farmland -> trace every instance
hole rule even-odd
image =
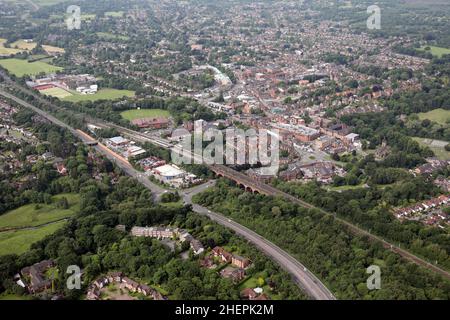
[[[10,44],[10,47],[24,50],[28,51],[33,49],[38,45],[34,42],[26,42],[23,40],[18,40]]]
[[[2,38],[0,38],[0,56],[8,56],[12,54],[16,54],[22,52],[23,50],[12,48],[5,48],[5,46],[4,45],[7,40]]]
[[[158,109],[141,109],[139,110],[128,110],[121,113],[121,116],[125,119],[131,121],[136,119],[145,118],[159,117],[163,117],[167,118],[170,117],[170,113],[166,110]]]
[[[62,48],[49,45],[42,45],[43,50],[47,52],[48,53],[52,52],[63,53],[65,52],[65,49]]]
[[[45,62],[40,61],[32,62],[31,63],[25,60],[17,59],[14,58],[10,59],[4,59],[0,60],[0,65],[11,73],[18,77],[21,77],[25,75],[36,75],[42,73],[49,74],[58,71],[63,70],[63,68],[57,66],[51,65]]]

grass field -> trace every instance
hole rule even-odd
[[[0,60],[0,65],[18,77],[21,77],[25,75],[36,75],[43,72],[47,74],[58,71],[63,69],[63,68],[56,66],[51,65],[45,62],[39,61],[31,63],[25,60],[17,59],[4,59]]]
[[[62,48],[49,45],[42,45],[42,47],[47,53],[51,52],[64,53],[65,51],[66,50]]]
[[[158,109],[141,109],[139,110],[128,110],[121,113],[121,116],[125,119],[131,121],[136,119],[145,118],[159,117],[163,117],[167,118],[170,117],[170,113],[166,110]]]
[[[424,46],[417,50],[422,51],[429,52],[433,55],[437,57],[441,57],[446,54],[450,54],[450,49],[445,48],[441,47],[432,46]],[[431,49],[429,50],[425,50],[426,47],[428,47]]]
[[[28,56],[28,61],[32,61],[35,60],[33,61],[42,60],[48,58],[49,58],[49,56],[45,54],[35,54],[37,55],[32,55]]]
[[[57,4],[68,0],[31,0],[38,5],[43,6],[49,6]]]
[[[55,97],[59,99],[63,99],[72,95],[73,94],[63,89],[56,87],[54,88],[47,89],[43,90],[40,90],[40,93],[45,95]]]
[[[15,300],[31,300],[31,296],[27,295],[21,296],[14,294],[6,294],[4,293],[0,295],[0,300],[10,300],[8,301]]]
[[[125,14],[124,13],[123,11],[108,11],[110,12],[105,12],[105,16],[108,17],[121,17]]]
[[[362,185],[350,186],[352,185],[347,185],[336,187],[325,187],[326,190],[331,191],[335,191],[340,192],[345,191],[358,189],[365,188],[364,184],[360,184]]]
[[[35,229],[14,231],[0,232],[0,255],[15,254],[21,254],[27,251],[30,247],[32,243],[36,242],[53,233],[62,227],[66,223],[65,221],[61,221],[46,226]]]
[[[11,48],[15,48],[24,50],[29,51],[33,49],[37,46],[37,43],[34,42],[28,43],[23,40],[18,40],[10,44],[10,45]]]
[[[82,13],[81,18],[81,20],[85,21],[88,20],[94,20],[96,18],[96,14],[85,14],[83,15]]]
[[[40,204],[40,209],[36,209],[36,205],[32,204],[26,205],[14,210],[8,212],[0,216],[0,229],[19,227],[32,227],[41,225],[69,217],[75,214],[79,209],[79,194],[62,194],[52,197],[53,203],[49,205]],[[56,207],[56,202],[63,197],[66,197],[69,203],[69,209],[60,209]]]
[[[82,95],[75,91],[70,91],[72,94],[72,96],[65,97],[65,98],[61,100],[73,102],[89,101],[106,100],[114,100],[119,99],[125,97],[134,97],[135,93],[134,91],[105,88],[100,90],[96,94],[88,95]]]
[[[22,52],[23,50],[11,48],[6,48],[5,49],[4,44],[7,40],[3,38],[0,38],[0,56],[8,56],[12,54],[16,54]]]
[[[436,122],[440,124],[446,124],[448,120],[449,122],[450,120],[450,110],[439,109],[435,109],[426,113],[419,113],[418,115],[420,120],[428,119],[432,121]]]
[[[100,32],[95,33],[100,37],[104,39],[114,39],[125,40],[129,40],[130,38],[128,36],[112,34],[113,33]]]
[[[438,159],[443,160],[450,160],[450,152],[449,152],[445,150],[445,146],[447,143],[446,141],[442,141],[415,137],[413,139],[423,146],[426,146],[430,148],[435,154]]]

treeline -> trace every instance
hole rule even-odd
[[[369,242],[366,238],[355,236],[331,216],[324,215],[316,210],[303,208],[283,199],[245,193],[222,180],[217,187],[209,190],[195,197],[195,201],[227,216],[257,232],[291,253],[303,263],[322,280],[335,294],[338,299],[448,299],[450,295],[450,283],[440,277],[402,259],[392,252],[383,248],[381,244]],[[382,289],[369,291],[366,284],[367,277],[366,268],[371,265],[377,265],[381,268],[382,276]]]
[[[24,126],[32,130],[42,143],[35,145],[25,142],[19,145],[8,143],[0,143],[0,151],[15,151],[19,161],[24,163],[21,169],[14,172],[6,170],[0,175],[0,214],[28,203],[43,203],[51,199],[51,195],[61,193],[61,188],[68,192],[77,191],[77,188],[73,186],[66,188],[61,186],[62,179],[58,180],[59,176],[51,163],[40,160],[33,164],[26,161],[27,156],[34,155],[40,156],[46,152],[52,152],[54,156],[70,160],[76,159],[77,155],[83,155],[86,151],[81,147],[78,148],[74,146],[75,139],[68,131],[44,121],[44,122],[32,112],[27,110],[22,110],[14,115],[14,119],[18,125]],[[75,172],[69,171],[72,175],[76,176],[83,172]],[[76,162],[77,167],[85,163],[81,162]],[[20,181],[20,188],[14,185]]]
[[[201,268],[197,259],[190,258],[186,261],[180,257],[180,249],[173,252],[158,241],[144,238],[135,238],[114,228],[118,224],[125,224],[128,230],[133,226],[171,225],[187,229],[209,249],[217,245],[227,245],[252,259],[253,267],[247,271],[250,276],[263,273],[264,283],[270,283],[274,293],[285,299],[302,299],[306,298],[293,283],[288,275],[282,271],[256,250],[224,228],[213,223],[208,219],[192,213],[188,207],[157,205],[152,202],[150,192],[131,178],[122,177],[115,186],[90,179],[82,185],[79,192],[81,199],[80,211],[65,227],[41,241],[32,245],[31,250],[20,256],[13,255],[0,257],[0,277],[2,281],[2,291],[22,293],[20,288],[12,282],[12,275],[23,267],[45,259],[54,259],[60,271],[55,283],[56,291],[63,293],[66,299],[78,299],[84,294],[88,285],[100,275],[113,270],[120,270],[130,277],[165,290],[171,299],[239,299],[239,290],[230,280],[220,277],[216,270]],[[83,270],[83,285],[81,290],[68,290],[66,284],[68,275],[64,271],[71,265],[79,265]],[[183,250],[189,249],[184,245]]]
[[[399,222],[390,210],[394,207],[411,205],[410,198],[418,201],[432,198],[440,194],[440,189],[428,183],[421,178],[412,178],[383,188],[372,186],[339,192],[327,191],[321,188],[319,184],[311,183],[302,185],[297,183],[279,183],[279,188],[301,199],[313,204],[329,212],[333,212],[351,222],[402,247],[406,247],[418,255],[432,262],[437,261],[440,266],[446,269],[450,269],[450,242],[446,231],[432,226],[426,226],[419,222],[413,221]]]

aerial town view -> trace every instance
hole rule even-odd
[[[299,306],[311,300],[450,300],[450,1],[444,0],[45,0],[0,0],[0,300],[35,300],[142,300],[181,316],[195,315],[210,318],[220,311],[199,303],[218,301],[237,314],[251,314],[250,304],[264,306],[260,315],[277,315],[277,305],[288,300]]]

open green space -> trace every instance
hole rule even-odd
[[[446,110],[439,108],[440,109],[435,109],[431,111],[424,113],[418,113],[419,120],[423,120],[428,119],[428,120],[436,122],[440,124],[446,124],[448,120],[449,122],[450,120],[450,110]]]
[[[57,71],[63,70],[63,68],[57,66],[51,65],[45,62],[40,61],[32,62],[31,63],[26,60],[11,58],[13,59],[4,59],[0,60],[0,65],[6,69],[11,73],[18,77],[21,77],[25,75],[36,75],[40,73],[44,73],[46,74],[53,73]]]
[[[8,56],[12,54],[16,54],[21,52],[24,50],[13,48],[7,48],[3,45],[7,42],[7,39],[1,38],[0,39],[0,56]]]
[[[440,57],[441,57],[446,54],[450,54],[450,49],[445,48],[441,47],[433,46],[423,46],[419,49],[418,49],[419,51],[430,52],[433,56]],[[426,50],[425,48],[430,48],[430,50]]]
[[[333,186],[324,187],[329,191],[336,191],[338,192],[343,191],[354,190],[362,188],[366,187],[365,186],[364,184],[359,184],[361,185],[347,185],[335,187]]]
[[[114,100],[119,99],[125,97],[134,97],[135,93],[134,91],[113,89],[109,88],[99,90],[96,94],[81,94],[73,90],[69,92],[73,94],[62,99],[62,100],[66,101],[75,102],[87,101],[108,100]]]
[[[107,11],[109,12],[105,12],[105,16],[108,17],[122,17],[124,15],[124,11]]]
[[[53,54],[53,52],[58,53],[64,53],[66,49],[62,48],[49,45],[42,45],[43,50],[44,50],[48,53],[52,52]]]
[[[4,293],[0,295],[0,301],[3,300],[10,300],[8,301],[15,300],[31,300],[31,296],[30,295],[26,295],[22,296],[14,294],[8,294]]]
[[[42,6],[49,6],[64,2],[68,0],[31,0],[36,4]]]
[[[445,146],[448,142],[443,141],[428,139],[416,137],[413,137],[413,139],[423,146],[427,146],[428,147],[434,152],[436,157],[441,160],[450,160],[450,152],[449,152],[445,150]]]
[[[24,50],[29,51],[33,49],[37,46],[37,43],[33,42],[26,42],[25,40],[21,39],[22,40],[18,40],[10,44],[10,47]]]
[[[116,34],[109,33],[105,32],[97,32],[96,34],[100,37],[104,39],[110,40],[113,39],[124,40],[128,40],[131,39],[127,36]]]
[[[170,112],[166,110],[160,109],[139,109],[134,110],[128,110],[121,113],[121,116],[125,119],[131,121],[137,119],[144,118],[163,117],[167,118],[170,117]]]
[[[40,93],[45,95],[55,97],[59,99],[62,99],[73,95],[68,91],[58,87],[53,87],[55,88],[43,89],[45,90],[40,90]]]
[[[94,20],[96,18],[96,14],[82,14],[81,16],[81,20]]]
[[[21,254],[25,252],[30,248],[31,244],[36,242],[53,233],[62,227],[66,223],[64,220],[59,222],[53,223],[45,226],[34,229],[14,231],[0,232],[0,255],[15,254]]]
[[[74,215],[79,209],[79,203],[80,199],[78,194],[62,194],[52,197],[53,203],[48,205],[44,204],[29,204],[8,212],[0,216],[0,229],[13,228],[30,227],[37,226],[63,219]],[[69,206],[68,209],[62,209],[57,207],[57,202],[63,197],[67,198]]]

